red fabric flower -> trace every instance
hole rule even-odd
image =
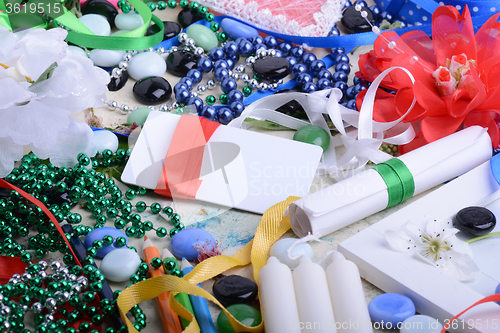
[[[487,128],[494,148],[499,147],[499,130],[497,121],[500,110],[500,24],[496,22],[500,13],[493,15],[475,35],[471,18],[467,5],[461,15],[453,6],[439,6],[432,15],[432,40],[422,31],[412,31],[399,36],[393,31],[384,32],[376,39],[373,50],[359,57],[359,71],[355,76],[372,81],[384,70],[391,67],[403,67],[409,70],[415,78],[414,85],[404,71],[394,70],[382,81],[381,86],[397,93],[391,94],[379,89],[375,103],[374,116],[376,121],[392,121],[402,116],[411,104],[414,96],[418,99],[416,105],[403,121],[413,123],[418,136],[410,143],[400,148],[402,153],[409,151],[453,133],[462,127],[477,125]],[[357,103],[359,107],[367,90],[358,93]]]

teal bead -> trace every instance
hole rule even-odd
[[[327,150],[330,144],[330,136],[328,132],[324,129],[318,126],[312,125],[308,125],[299,129],[293,136],[293,140],[302,142],[316,145],[321,147],[325,151]]]
[[[254,327],[259,325],[262,321],[262,317],[259,311],[253,307],[247,304],[234,304],[227,307],[227,310],[239,321],[243,324],[250,327]],[[227,316],[224,312],[221,312],[217,320],[217,324],[219,329],[221,333],[235,333],[234,329],[231,326],[229,320]]]
[[[186,32],[191,39],[192,37],[195,42],[195,45],[203,48],[207,53],[213,48],[218,47],[218,40],[214,33],[208,28],[202,25],[198,24],[191,24],[186,30]]]

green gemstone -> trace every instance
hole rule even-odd
[[[159,1],[157,4],[158,9],[160,10],[164,10],[166,9],[167,5],[164,1]]]
[[[186,29],[186,33],[195,41],[196,46],[201,47],[207,52],[214,48],[218,46],[218,42],[217,38],[211,30],[211,29],[199,24],[192,24]]]
[[[245,97],[248,97],[252,92],[252,88],[248,86],[244,86],[246,87],[243,87],[242,92]]]
[[[259,325],[262,321],[262,317],[259,311],[253,307],[247,304],[233,304],[227,307],[227,309],[235,318],[243,324],[250,327],[254,327]],[[231,326],[229,320],[227,316],[224,312],[221,312],[217,320],[217,324],[219,329],[221,333],[234,333],[235,331]]]
[[[311,144],[319,146],[325,151],[327,150],[330,144],[330,136],[328,132],[324,129],[318,126],[312,125],[308,125],[299,129],[293,136],[293,140]]]
[[[206,103],[210,105],[213,105],[216,101],[216,100],[215,96],[211,95],[208,95],[206,98]]]

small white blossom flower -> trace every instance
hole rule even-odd
[[[410,222],[395,230],[386,230],[385,235],[386,239],[390,246],[396,251],[413,253],[415,257],[439,268],[444,272],[460,281],[469,281],[474,279],[480,271],[478,267],[472,259],[472,251],[467,243],[459,240],[455,235],[459,230],[452,227],[451,220],[444,220],[438,221],[434,220],[427,223],[424,228],[420,228],[414,224]]]

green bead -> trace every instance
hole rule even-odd
[[[216,22],[212,22],[210,26],[210,29],[214,32],[218,31],[220,27],[220,25]]]
[[[219,34],[218,32],[217,39],[222,42],[228,41],[227,40],[227,34],[224,32],[220,32]]]
[[[179,2],[179,6],[183,9],[184,9],[189,7],[189,2],[186,0],[182,0]]]
[[[90,327],[90,323],[86,322],[81,322],[79,326],[80,333],[81,332],[87,332],[89,331],[91,326]]]
[[[221,94],[219,98],[220,102],[223,104],[227,104],[227,95],[225,94]]]
[[[108,235],[104,235],[102,239],[102,243],[105,245],[110,245],[112,244],[114,240],[112,236]]]
[[[86,154],[82,153],[80,153],[79,155],[78,153],[77,159],[80,165],[86,166],[90,164],[90,160],[88,156]]]
[[[135,208],[136,206],[137,211],[141,212],[145,211],[147,206],[145,202],[144,201],[140,201],[136,203]]]
[[[153,268],[157,268],[161,267],[162,263],[162,260],[158,257],[156,257],[151,260],[151,266],[155,267]]]
[[[156,5],[156,4],[151,2],[147,4],[147,5],[151,11],[151,12],[155,11],[157,6]]]
[[[192,24],[186,29],[186,33],[195,41],[195,45],[203,48],[207,52],[214,48],[218,46],[218,42],[217,38],[210,29],[202,25],[196,24]]]
[[[119,0],[117,3],[118,7],[120,8],[124,5],[128,3],[124,0]]]
[[[293,140],[311,144],[319,146],[325,151],[327,150],[330,144],[330,136],[328,132],[324,129],[318,126],[312,125],[308,125],[299,129],[293,136]]]
[[[208,10],[207,7],[203,6],[201,6],[198,8],[198,12],[203,15],[207,13]]]
[[[246,87],[243,87],[242,92],[245,97],[247,97],[252,93],[252,89],[248,86],[244,86]]]
[[[126,241],[125,237],[124,237],[121,236],[116,239],[116,243],[118,247],[122,247],[126,246]]]
[[[213,13],[207,13],[205,18],[207,18],[205,19],[209,22],[212,22],[214,20],[215,16]]]
[[[152,222],[150,221],[146,221],[143,223],[143,227],[145,231],[149,231],[153,229],[153,227],[154,227]]]
[[[156,235],[161,238],[165,237],[167,234],[167,230],[165,228],[161,227],[160,227],[156,229]]]
[[[174,276],[181,277],[182,273],[179,269],[175,268],[171,270],[170,274]]]
[[[194,11],[198,11],[199,5],[199,3],[195,2],[191,2],[190,7],[190,9]]]
[[[174,0],[168,0],[167,2],[167,6],[172,9],[173,9],[177,6],[177,2]]]
[[[167,4],[163,1],[159,1],[157,4],[157,8],[160,10],[165,10],[167,6]]]
[[[131,189],[129,189],[128,191],[127,189],[125,196],[126,194],[127,199],[131,200],[135,198],[136,197],[136,193],[135,190]]]
[[[115,228],[119,229],[123,229],[127,223],[126,222],[126,221],[120,218],[121,219],[117,219],[114,223]]]
[[[166,207],[163,209],[163,213],[165,213],[169,218],[173,213],[173,208],[171,207]]]
[[[147,193],[147,189],[143,187],[139,187],[138,189],[139,195],[145,195]]]
[[[211,95],[208,95],[206,98],[206,103],[210,105],[211,105],[215,104],[216,100],[215,96]]]
[[[146,274],[148,270],[148,266],[145,262],[141,262],[141,264],[139,264],[138,268],[138,272],[141,274]]]
[[[158,214],[161,210],[161,206],[160,204],[155,202],[156,203],[152,203],[150,207],[152,213],[154,214]]]
[[[174,224],[180,223],[181,219],[179,214],[175,213],[173,215],[172,213],[171,220]]]
[[[179,230],[178,230],[175,228],[174,228],[170,230],[169,234],[172,239],[175,235]]]
[[[252,327],[258,326],[262,321],[262,317],[259,311],[253,307],[247,304],[232,304],[226,308],[237,320],[243,323],[247,326]],[[224,312],[221,312],[217,320],[217,325],[221,333],[233,333],[235,332],[231,325],[227,316]]]
[[[171,259],[164,259],[164,269],[168,271],[170,271],[176,267],[176,266],[175,262]]]

